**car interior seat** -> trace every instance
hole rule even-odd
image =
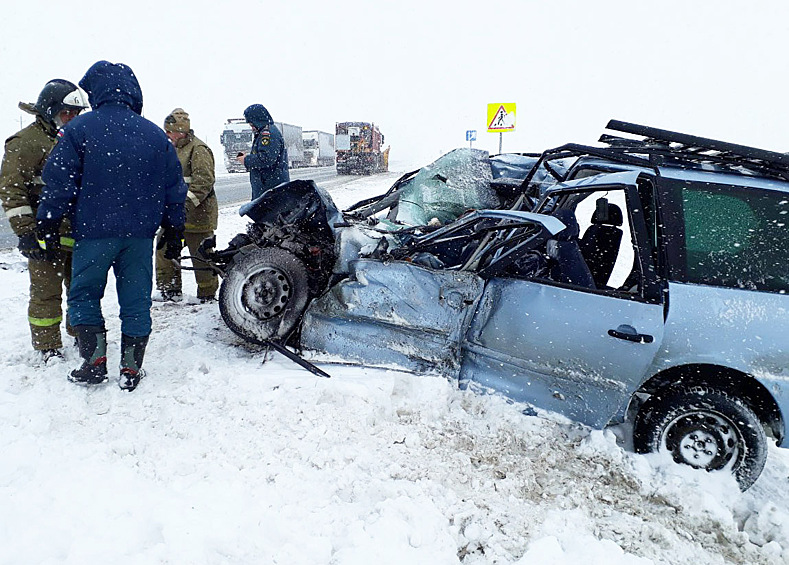
[[[596,209],[592,216],[590,225],[579,243],[581,252],[591,272],[596,285],[599,289],[605,287],[612,273],[618,254],[623,234],[622,228],[623,218],[622,212],[619,206],[610,203],[607,198],[601,197],[596,202]]]
[[[573,211],[566,209],[559,209],[552,214],[567,227],[553,238],[548,240],[546,249],[548,257],[551,259],[550,278],[559,282],[592,288],[596,288],[593,276],[585,261],[580,249],[579,240],[580,229]]]

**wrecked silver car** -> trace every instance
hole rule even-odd
[[[612,120],[607,127],[638,138],[603,136],[601,147],[570,144],[535,155],[518,154],[489,157],[482,151],[456,150],[429,166],[401,177],[387,193],[339,212],[328,195],[310,181],[291,181],[240,210],[254,222],[224,250],[207,252],[208,259],[221,271],[220,310],[228,326],[245,340],[325,353],[369,365],[396,366],[416,372],[439,371],[463,385],[484,388],[597,428],[625,421],[633,423],[633,445],[638,452],[667,451],[679,462],[703,469],[731,472],[744,490],[757,479],[766,461],[768,437],[783,442],[789,410],[789,340],[784,330],[789,322],[789,251],[785,215],[789,210],[789,156],[781,154]]]

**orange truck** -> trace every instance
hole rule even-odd
[[[359,174],[366,175],[388,171],[388,160],[389,148],[383,150],[384,136],[375,124],[364,122],[342,122],[336,124],[335,140],[336,156],[336,168],[338,174]]]

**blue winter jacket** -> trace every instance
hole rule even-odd
[[[244,116],[246,121],[257,128],[250,154],[245,157],[244,162],[245,167],[250,173],[250,182],[252,189],[252,200],[256,199],[267,190],[285,182],[289,182],[288,157],[282,134],[275,125],[269,113],[263,105],[254,104],[245,109]]]
[[[142,93],[134,72],[125,65],[99,61],[89,69],[79,84],[87,93],[93,110],[75,118],[64,127],[62,136],[49,158],[42,174],[45,184],[37,214],[38,219],[59,219],[66,215],[73,216],[72,227],[75,239],[121,238],[153,238],[160,225],[181,229],[184,225],[184,203],[187,191],[174,147],[160,128],[142,117]]]

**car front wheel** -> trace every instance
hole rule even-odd
[[[634,426],[633,437],[635,450],[639,453],[660,452],[670,452],[675,462],[710,471],[725,469],[732,473],[743,491],[754,483],[763,469],[767,454],[767,443],[765,433],[757,416],[745,403],[717,389],[701,386],[670,388],[652,395],[639,410]]]
[[[220,288],[219,297],[220,312],[225,322],[232,331],[246,340],[255,343],[286,338],[296,326],[306,306],[308,297],[308,282],[306,269],[302,261],[290,253],[278,248],[255,248],[251,250],[242,250],[234,257]]]

